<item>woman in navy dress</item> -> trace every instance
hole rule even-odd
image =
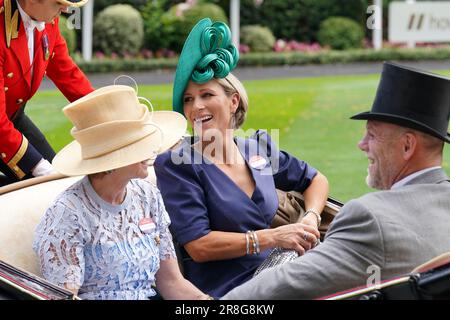
[[[328,183],[326,178],[310,165],[278,149],[265,131],[258,131],[249,138],[234,137],[234,130],[240,127],[244,121],[248,106],[247,94],[238,79],[229,72],[237,63],[238,55],[234,46],[230,44],[228,26],[219,22],[213,23],[208,19],[203,19],[192,30],[184,46],[177,68],[174,86],[174,110],[184,114],[194,129],[197,139],[187,139],[176,149],[159,155],[155,162],[155,171],[159,188],[172,221],[171,230],[180,246],[185,276],[202,290],[215,297],[221,297],[230,290],[248,280],[274,247],[294,249],[301,255],[314,246],[319,236],[320,213],[324,208],[328,195]],[[303,193],[307,213],[301,222],[271,229],[270,225],[278,207],[276,188],[287,191],[295,190]]]

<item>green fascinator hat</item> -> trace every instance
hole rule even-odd
[[[205,83],[214,78],[225,78],[236,66],[239,59],[239,55],[238,51],[231,41],[231,33],[229,28],[224,22],[217,22],[213,23],[209,18],[201,19],[193,28],[184,44],[178,63],[175,75],[173,93],[173,110],[183,114],[183,95],[189,81],[191,80],[200,84]]]

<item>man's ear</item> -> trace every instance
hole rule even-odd
[[[410,160],[411,158],[414,154],[416,150],[417,146],[417,137],[414,133],[410,132],[408,132],[404,134],[403,139],[403,147],[402,152],[404,160]]]

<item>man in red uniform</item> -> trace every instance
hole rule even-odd
[[[0,159],[0,170],[6,177],[2,183],[8,183],[35,176],[46,175],[54,171],[50,163],[54,157],[55,153],[40,131],[24,113],[24,108],[27,101],[31,99],[39,87],[44,76],[47,75],[56,85],[69,101],[74,101],[94,90],[87,78],[70,57],[66,43],[60,32],[58,25],[59,15],[67,10],[69,6],[81,6],[89,0],[0,0]]]

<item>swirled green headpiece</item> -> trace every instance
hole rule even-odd
[[[224,78],[235,68],[239,59],[239,55],[238,51],[231,41],[231,33],[229,28],[224,22],[217,22],[213,23],[208,17],[199,21],[193,28],[187,38],[183,47],[178,63],[175,75],[173,93],[173,110],[183,114],[183,95],[187,85],[190,80],[200,84],[205,83],[214,78]]]

